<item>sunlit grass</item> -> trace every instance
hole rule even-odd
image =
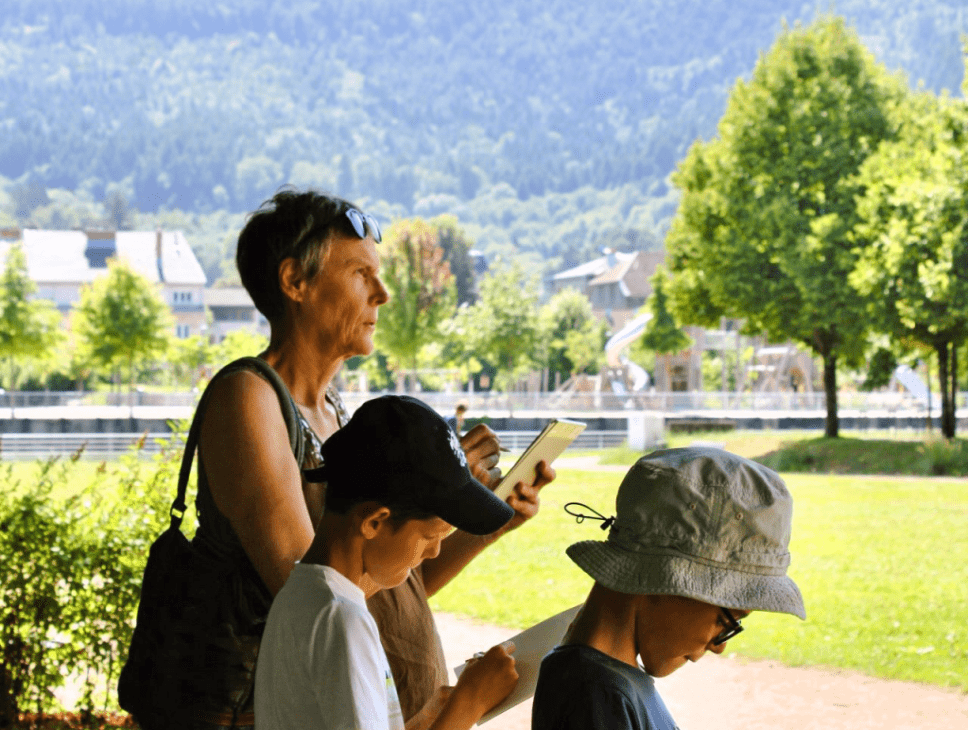
[[[775,659],[789,665],[826,665],[859,670],[874,676],[920,681],[968,689],[968,480],[879,478],[785,475],[795,500],[791,574],[804,593],[808,616],[806,623],[791,616],[757,613],[746,621],[747,631],[729,643],[729,651],[745,656]],[[561,509],[567,501],[582,501],[607,515],[613,514],[615,492],[623,474],[559,469],[558,479],[543,492],[541,513],[532,522],[489,549],[431,601],[433,607],[516,628],[525,627],[583,600],[592,580],[570,562],[563,551],[572,541],[606,538],[592,520],[579,525]]]

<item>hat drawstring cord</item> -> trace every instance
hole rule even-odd
[[[564,510],[570,515],[576,518],[576,523],[581,524],[585,519],[602,520],[601,530],[607,530],[614,523],[616,518],[614,516],[606,518],[606,517],[592,508],[580,502],[570,502],[564,505]],[[590,511],[595,514],[585,514],[568,510],[572,506],[579,507]]]

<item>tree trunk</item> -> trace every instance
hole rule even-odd
[[[938,377],[940,385],[941,399],[941,430],[944,437],[950,439],[954,437],[951,394],[949,386],[949,363],[948,342],[943,342],[936,345],[936,351],[938,362]]]
[[[950,375],[951,387],[951,430],[952,438],[956,435],[957,429],[957,408],[958,386],[957,350],[958,344],[952,342],[951,359],[951,371]]]
[[[837,397],[836,364],[837,360],[836,354],[828,353],[823,355],[823,375],[826,403],[825,436],[829,438],[839,438],[839,423]]]

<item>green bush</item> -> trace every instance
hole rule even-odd
[[[758,461],[780,472],[798,472],[856,474],[886,474],[932,476],[968,476],[968,449],[965,441],[956,439],[950,441],[940,438],[929,438],[923,441],[882,440],[847,438],[842,437],[837,439],[819,438],[785,444],[775,451],[754,457]]]
[[[93,472],[79,461],[80,451],[70,459],[52,458],[38,463],[35,478],[24,480],[10,463],[0,471],[0,566],[0,727],[10,726],[27,710],[41,714],[57,708],[51,689],[63,685],[68,675],[82,678],[81,714],[92,715],[97,703],[114,706],[115,684],[133,628],[148,545],[167,523],[168,510],[174,489],[182,443],[177,435],[151,461],[142,457],[143,441],[109,467],[104,462]]]

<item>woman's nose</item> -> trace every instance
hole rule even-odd
[[[389,294],[385,286],[380,278],[376,276],[375,281],[375,288],[374,297],[378,305],[386,304],[389,300]]]

